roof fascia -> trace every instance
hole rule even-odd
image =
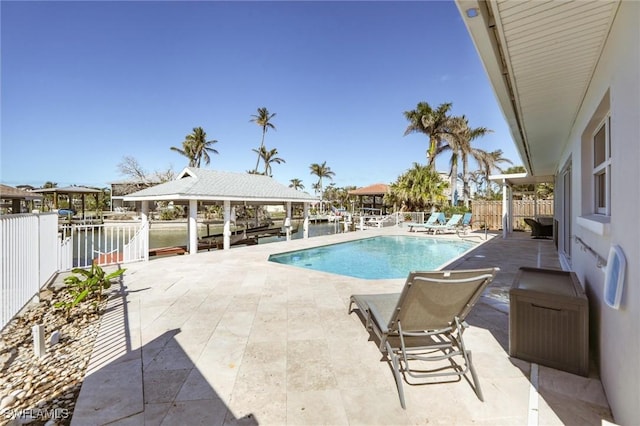
[[[456,0],[456,4],[482,62],[484,69],[491,83],[503,114],[508,124],[519,155],[526,168],[533,173],[533,168],[527,147],[525,130],[521,124],[517,94],[515,92],[509,60],[501,46],[504,46],[504,40],[502,26],[499,20],[496,3],[491,1],[471,0]],[[472,18],[467,15],[469,9],[474,11],[478,14]]]
[[[525,173],[502,174],[495,175],[491,175],[489,176],[489,180],[496,181],[508,180],[510,179],[525,178],[529,175],[525,172]]]
[[[317,202],[320,200],[311,198],[306,199],[292,198],[260,198],[238,197],[222,197],[200,196],[190,196],[178,194],[147,196],[125,196],[120,199],[126,201],[188,201],[193,200],[198,201],[221,202],[225,201],[240,202],[245,202],[250,203],[254,202],[261,203],[280,203],[284,202],[303,203],[307,202],[310,203]]]

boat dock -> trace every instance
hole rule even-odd
[[[286,234],[281,227],[273,228],[266,226],[252,228],[251,229],[234,231],[231,236],[231,246],[242,245],[253,245],[258,244],[260,238],[264,238],[278,236],[285,236]],[[201,251],[215,249],[222,249],[223,245],[223,233],[217,233],[198,238],[198,250]],[[149,256],[181,255],[187,253],[187,245],[177,246],[155,248],[149,250]],[[297,232],[298,228],[293,228],[291,234]]]

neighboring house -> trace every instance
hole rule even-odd
[[[0,214],[16,214],[29,212],[41,204],[42,199],[42,195],[31,193],[33,192],[2,184],[0,184]]]
[[[363,187],[348,191],[349,196],[356,196],[358,200],[356,204],[356,209],[380,209],[385,214],[390,211],[392,207],[384,204],[384,195],[389,191],[389,186],[382,183],[377,183],[364,187]]]
[[[447,188],[444,189],[443,194],[447,199],[451,200],[452,189],[451,186],[451,181],[450,172],[438,172],[440,179],[448,184]],[[463,181],[459,176],[456,180],[456,186],[455,190],[457,190],[457,194],[456,198],[458,202],[462,202],[463,198]],[[472,199],[475,194],[475,190],[470,187],[470,199]]]
[[[111,211],[115,212],[138,211],[140,210],[140,204],[132,201],[124,201],[125,196],[143,189],[158,185],[163,182],[160,180],[142,181],[124,180],[122,181],[110,182],[111,190]],[[150,208],[154,209],[155,205]]]
[[[25,184],[21,185],[16,185],[15,187],[18,189],[25,191],[32,191],[39,188],[37,188],[31,185]]]
[[[640,23],[640,2],[612,0],[565,2],[544,2],[455,0],[479,53],[510,128],[519,153],[531,177],[550,175],[555,177],[555,214],[558,253],[563,267],[576,272],[589,297],[591,355],[595,360],[615,421],[621,424],[637,424],[640,410],[640,334],[638,330],[640,318],[640,188]],[[622,249],[626,258],[621,302],[618,308],[610,307],[604,297],[605,272],[598,265],[606,262],[610,248],[615,245]]]

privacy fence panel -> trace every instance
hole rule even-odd
[[[528,229],[523,218],[533,218],[541,216],[553,216],[554,212],[554,200],[512,200],[513,214],[514,230],[524,230]],[[479,228],[486,224],[489,229],[497,230],[502,229],[502,201],[498,200],[494,201],[474,201],[472,205],[474,228]]]

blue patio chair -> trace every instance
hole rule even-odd
[[[463,215],[461,214],[453,214],[449,220],[443,225],[432,225],[427,227],[427,231],[433,231],[434,235],[439,232],[455,232],[460,225]]]
[[[411,222],[406,224],[409,228],[409,232],[417,232],[417,228],[421,228],[426,229],[432,226],[445,223],[445,218],[444,213],[440,212],[433,212],[429,217],[425,223],[419,223]]]

